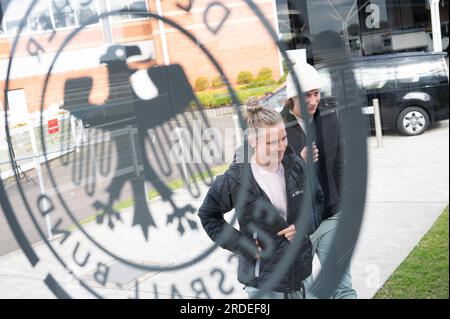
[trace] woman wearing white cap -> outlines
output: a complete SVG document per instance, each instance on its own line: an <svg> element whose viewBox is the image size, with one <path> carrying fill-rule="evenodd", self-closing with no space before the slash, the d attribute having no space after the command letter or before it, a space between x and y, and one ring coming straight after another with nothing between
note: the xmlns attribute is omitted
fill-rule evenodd
<svg viewBox="0 0 450 319"><path fill-rule="evenodd" d="M341 146L340 130L337 115L333 110L319 110L321 83L320 75L314 67L306 63L297 63L293 68L303 92L306 105L307 114L302 114L299 96L291 73L287 77L287 102L281 113L285 122L289 145L303 160L307 161L308 151L306 140L306 134L305 121L310 121L313 134L312 156L316 173L325 195L325 213L322 217L322 222L316 232L311 235L314 250L321 262L325 261L337 228L339 216L341 190L340 183L342 178L344 161ZM336 299L356 298L357 294L352 288L350 272L346 271L341 281L332 297ZM308 287L313 293L319 287ZM313 281L311 277L308 281L312 285Z"/></svg>

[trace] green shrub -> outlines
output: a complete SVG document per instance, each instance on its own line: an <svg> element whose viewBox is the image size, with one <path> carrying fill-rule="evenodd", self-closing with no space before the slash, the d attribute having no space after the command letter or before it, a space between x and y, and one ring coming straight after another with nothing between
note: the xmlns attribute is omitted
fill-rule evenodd
<svg viewBox="0 0 450 319"><path fill-rule="evenodd" d="M273 72L270 68L266 67L259 70L257 78L256 78L245 86L245 88L253 88L273 85L277 83L273 78Z"/></svg>
<svg viewBox="0 0 450 319"><path fill-rule="evenodd" d="M289 69L287 65L286 61L283 61L282 65L283 63L283 70L284 74L287 74L289 71Z"/></svg>
<svg viewBox="0 0 450 319"><path fill-rule="evenodd" d="M232 100L230 94L225 90L222 92L211 92L209 91L205 92L201 92L196 94L200 102L204 108L213 108L232 105ZM252 96L260 97L264 96L267 92L271 92L277 87L276 83L275 85L266 86L250 88L241 88L236 91L237 96L240 103L242 103ZM197 106L192 105L195 110Z"/></svg>
<svg viewBox="0 0 450 319"><path fill-rule="evenodd" d="M269 86L273 85L277 83L275 80L271 79L266 80L262 79L256 79L249 84L244 87L245 89L252 88L256 88L265 86Z"/></svg>
<svg viewBox="0 0 450 319"><path fill-rule="evenodd" d="M212 81L212 87L216 89L224 86L225 85L223 80L221 76L219 76L215 77Z"/></svg>
<svg viewBox="0 0 450 319"><path fill-rule="evenodd" d="M279 79L277 83L280 85L286 82L288 74L286 71L283 76Z"/></svg>
<svg viewBox="0 0 450 319"><path fill-rule="evenodd" d="M249 71L243 71L239 73L237 79L237 84L239 85L243 85L251 83L253 80L253 76L251 72Z"/></svg>
<svg viewBox="0 0 450 319"><path fill-rule="evenodd" d="M273 80L273 72L271 68L266 67L259 70L258 75L256 80L258 81L269 80Z"/></svg>
<svg viewBox="0 0 450 319"><path fill-rule="evenodd" d="M209 79L205 77L199 77L195 82L195 89L198 91L205 91L209 86Z"/></svg>

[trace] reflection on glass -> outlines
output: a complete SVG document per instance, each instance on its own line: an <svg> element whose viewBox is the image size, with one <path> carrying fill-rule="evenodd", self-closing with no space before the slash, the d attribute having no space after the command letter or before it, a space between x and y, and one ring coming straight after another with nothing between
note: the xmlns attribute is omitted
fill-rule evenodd
<svg viewBox="0 0 450 319"><path fill-rule="evenodd" d="M286 34L290 34L291 33L291 29L289 15L289 11L288 7L287 0L280 0L276 2L277 6L278 20L279 28L279 32L284 35Z"/></svg>
<svg viewBox="0 0 450 319"><path fill-rule="evenodd" d="M324 97L331 97L333 94L332 90L333 84L331 78L330 72L328 68L325 68L320 70L321 83L322 85L321 92L321 96Z"/></svg>
<svg viewBox="0 0 450 319"><path fill-rule="evenodd" d="M7 8L4 17L5 22L6 30L9 35L15 35L18 31L24 15L24 8L28 7L30 1L24 0L14 0L16 1L1 0L2 6L3 8ZM26 23L22 31L23 32L28 32L28 26Z"/></svg>
<svg viewBox="0 0 450 319"><path fill-rule="evenodd" d="M280 32L289 49L301 48L296 38L302 35L310 39L312 44L311 55L308 51L308 59L313 58L315 64L333 58L334 52L330 52L330 47L336 48L339 41L343 41L349 56L367 56L399 52L422 51L432 51L432 38L430 10L426 8L427 1L423 0L308 0L301 1L292 0L277 0L277 7ZM448 8L448 1L442 1L441 20L443 24L444 48L448 46L448 38L446 30L448 15L443 14ZM292 4L296 5L296 9L302 14L292 13Z"/></svg>
<svg viewBox="0 0 450 319"><path fill-rule="evenodd" d="M130 10L138 12L147 12L147 9L145 0L130 0L130 4L129 6ZM137 19L142 18L144 17L142 15L138 15L132 14L130 16L133 20L133 18Z"/></svg>
<svg viewBox="0 0 450 319"><path fill-rule="evenodd" d="M0 35L2 35L6 32L4 32L3 21L3 11L2 4L0 1Z"/></svg>
<svg viewBox="0 0 450 319"><path fill-rule="evenodd" d="M46 31L56 28L76 27L81 24L93 24L98 22L98 9L96 0L39 0L34 3L34 7L27 20L22 33ZM31 0L16 0L9 3L7 12L4 12L4 21L0 28L0 34L5 33L9 35L14 35L17 31L22 19L23 8L27 8L31 4ZM0 13L5 6L8 0L0 0Z"/></svg>
<svg viewBox="0 0 450 319"><path fill-rule="evenodd" d="M355 82L358 87L358 89L365 89L363 82L363 78L362 76L364 72L365 71L361 68L354 68L353 71L353 75L355 79Z"/></svg>
<svg viewBox="0 0 450 319"><path fill-rule="evenodd" d="M77 25L75 11L72 5L69 1L65 0L51 0L54 19L56 28L61 28L75 26Z"/></svg>
<svg viewBox="0 0 450 319"><path fill-rule="evenodd" d="M445 71L445 67L442 67L440 60L431 60L427 61L412 59L404 59L399 62L397 68L396 77L399 85L405 85L403 84L414 85L421 85L425 84L432 85L441 84L439 83L445 82L447 77Z"/></svg>
<svg viewBox="0 0 450 319"><path fill-rule="evenodd" d="M395 15L396 8L393 7L398 5L395 0L394 1L390 0L373 0L369 1L365 0L358 0L359 13L361 24L361 28L363 32L378 31L386 30L390 27L393 22L393 15ZM388 19L388 14L390 16Z"/></svg>
<svg viewBox="0 0 450 319"><path fill-rule="evenodd" d="M128 8L127 0L110 0L108 1L109 5L109 11L114 11L127 10ZM124 20L128 20L129 18L129 14L125 13L123 13L119 15L114 14L116 15L111 16L111 20L116 21Z"/></svg>
<svg viewBox="0 0 450 319"><path fill-rule="evenodd" d="M343 79L349 79L354 76L351 72L349 73L347 69L342 67L338 65L339 66L325 67L319 67L319 73L321 77L322 88L321 89L321 98L320 105L324 108L328 109L337 108L343 108L346 104L343 100L343 96L345 96L345 91L348 90L354 91L354 88L344 87L343 84Z"/></svg>
<svg viewBox="0 0 450 319"><path fill-rule="evenodd" d="M43 31L52 30L53 26L50 14L49 6L47 1L38 1L32 11L28 19L29 25L29 29L32 31Z"/></svg>
<svg viewBox="0 0 450 319"><path fill-rule="evenodd" d="M88 23L89 20L90 24L98 23L98 9L96 3L97 2L93 0L89 2L90 1L77 0L77 9L78 19L80 26Z"/></svg>
<svg viewBox="0 0 450 319"><path fill-rule="evenodd" d="M316 63L334 60L338 54L336 53L345 45L346 50L349 55L352 53L351 46L355 47L355 33L351 30L358 30L359 23L358 16L358 8L356 0L329 1L327 0L307 0L308 23L314 54L314 59Z"/></svg>
<svg viewBox="0 0 450 319"><path fill-rule="evenodd" d="M274 109L278 112L281 112L284 106L287 99L286 92L286 87L284 86L283 88L273 93L268 94L260 101L263 106Z"/></svg>
<svg viewBox="0 0 450 319"><path fill-rule="evenodd" d="M362 86L366 89L378 89L395 87L395 70L392 66L381 64L377 64L369 66L365 66L359 71L360 73L359 77L362 83Z"/></svg>
<svg viewBox="0 0 450 319"><path fill-rule="evenodd" d="M309 47L311 44L309 33L309 27L307 21L308 14L306 8L306 1L286 0L281 0L277 2L278 23L280 36L283 42L285 43L288 50L299 49L307 49L307 56L309 60L312 56Z"/></svg>
<svg viewBox="0 0 450 319"><path fill-rule="evenodd" d="M430 27L430 11L426 7L425 1L417 0L404 0L400 2L399 9L401 13L401 17L402 29L410 29L425 28Z"/></svg>
<svg viewBox="0 0 450 319"><path fill-rule="evenodd" d="M143 12L147 12L147 6L145 0L109 0L108 3L110 12L111 11L129 10ZM137 19L142 18L142 16L133 14L126 13L122 13L119 15L115 15L111 16L112 21L121 21L126 20Z"/></svg>

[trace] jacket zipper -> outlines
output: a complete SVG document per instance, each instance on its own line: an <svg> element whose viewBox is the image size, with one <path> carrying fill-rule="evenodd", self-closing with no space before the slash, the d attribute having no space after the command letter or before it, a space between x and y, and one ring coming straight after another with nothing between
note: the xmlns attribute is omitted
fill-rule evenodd
<svg viewBox="0 0 450 319"><path fill-rule="evenodd" d="M254 272L255 278L259 278L260 274L261 260L261 258L257 258L259 259L256 259ZM253 239L256 241L258 238L257 232L254 232L253 235Z"/></svg>

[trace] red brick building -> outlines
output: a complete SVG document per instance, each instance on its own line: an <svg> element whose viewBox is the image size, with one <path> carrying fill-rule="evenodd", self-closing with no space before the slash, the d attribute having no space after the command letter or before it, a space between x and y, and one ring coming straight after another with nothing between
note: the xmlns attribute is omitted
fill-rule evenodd
<svg viewBox="0 0 450 319"><path fill-rule="evenodd" d="M89 1L77 0L66 1L52 0L39 0L25 21L23 17L33 1L27 0L12 1L7 7L5 0L0 0L0 11L3 15L0 31L0 87L0 107L4 107L5 81L9 58L19 29L20 22L24 21L24 26L14 51L8 91L15 91L15 95L8 92L10 112L18 115L26 111L35 112L40 110L41 96L46 76L56 54L68 37L74 33L73 38L65 45L52 70L44 103L44 108L63 105L64 96L64 84L67 79L87 76L93 78L93 89L90 96L90 103L102 104L108 96L106 69L99 61L110 43L131 44L139 46L142 52L141 60L151 58L159 64L178 63L182 65L193 87L196 79L204 76L211 80L220 74L199 48L198 43L202 43L220 64L228 80L234 84L239 72L246 70L250 71L256 76L258 71L264 67L272 68L275 80L280 77L281 67L280 56L274 43L258 18L243 0L232 0L222 1L222 5L210 5L215 1L209 0L197 0L188 8L190 1L148 0L93 0ZM159 13L173 21L196 38L197 43L193 42L174 27L157 19L126 13L110 16L106 19L96 19L96 15L105 12L124 8ZM255 2L273 27L276 25L276 12L273 0L256 0Z"/></svg>

